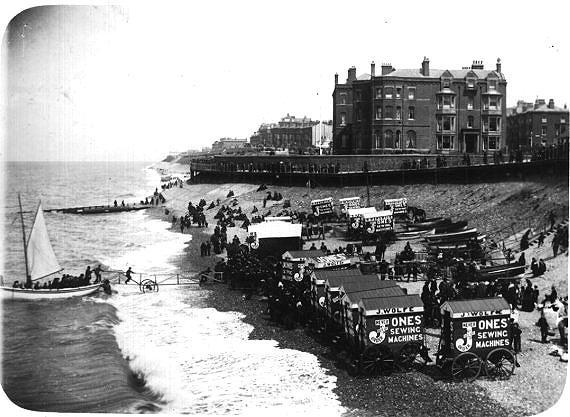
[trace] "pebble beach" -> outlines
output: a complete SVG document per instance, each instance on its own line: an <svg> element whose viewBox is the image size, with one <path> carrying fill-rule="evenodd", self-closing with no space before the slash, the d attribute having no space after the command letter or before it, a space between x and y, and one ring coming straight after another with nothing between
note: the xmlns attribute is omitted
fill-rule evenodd
<svg viewBox="0 0 570 417"><path fill-rule="evenodd" d="M553 406L562 395L568 366L551 354L554 344L540 344L540 330L534 325L539 316L536 311L529 313L521 312L519 321L523 330L522 351L517 360L521 365L509 381L494 381L479 379L473 383L451 383L441 379L430 370L423 372L396 373L387 377L351 377L338 363L332 350L318 341L304 328L286 330L268 321L265 314L266 302L255 297L245 300L239 291L233 291L223 284L212 283L204 286L209 289L206 304L220 311L235 311L243 314L245 322L254 326L249 339L276 340L282 348L294 349L315 354L326 369L337 378L336 394L350 416L384 415L415 416L419 415L474 416L523 416L537 414ZM379 204L386 196L408 197L409 204L423 208L429 216L450 216L456 219L468 219L470 225L484 231L496 230L506 223L512 225L511 239L516 237L551 209L563 214L568 212L568 185L563 183L506 182L502 183L462 185L419 185L370 187L371 204ZM256 192L258 184L197 184L163 190L166 201L165 206L153 210L155 215L168 221L185 214L189 200L196 204L202 197L209 203L220 198L220 204L226 204L235 197L249 218L254 205L264 214L270 210L273 216L282 210L283 202L268 201L265 210L262 202L267 192ZM200 244L209 239L217 222L213 219L217 209L205 210L208 227L199 228L194 226L184 232L189 235L184 257L178 260L181 270L213 268L219 257L200 257ZM335 199L356 196L366 197L365 187L326 188L310 189L299 187L269 187L267 191L282 193L285 200L290 200L292 209L307 210L311 200L331 196ZM546 275L532 280L539 288L542 297L554 283L560 296L567 296L568 252L547 261L548 267ZM552 256L549 236L541 249L532 247L527 250L526 259ZM323 241L330 250L347 243L333 229ZM247 231L237 226L228 230L228 240L236 235L243 241ZM391 260L406 242L399 242L387 248L386 257ZM421 292L422 282L402 282L411 294ZM230 199L226 197L231 190L235 195ZM180 233L179 223L172 227ZM323 240L315 241L317 248Z"/></svg>

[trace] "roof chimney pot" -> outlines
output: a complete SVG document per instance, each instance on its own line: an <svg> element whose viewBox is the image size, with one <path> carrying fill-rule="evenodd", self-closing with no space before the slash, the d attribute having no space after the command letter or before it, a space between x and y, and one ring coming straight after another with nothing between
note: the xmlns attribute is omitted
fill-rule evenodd
<svg viewBox="0 0 570 417"><path fill-rule="evenodd" d="M374 77L375 75L375 63L373 60L371 63L371 77Z"/></svg>
<svg viewBox="0 0 570 417"><path fill-rule="evenodd" d="M422 63L421 74L424 76L429 76L429 58L428 58L424 56L423 62Z"/></svg>

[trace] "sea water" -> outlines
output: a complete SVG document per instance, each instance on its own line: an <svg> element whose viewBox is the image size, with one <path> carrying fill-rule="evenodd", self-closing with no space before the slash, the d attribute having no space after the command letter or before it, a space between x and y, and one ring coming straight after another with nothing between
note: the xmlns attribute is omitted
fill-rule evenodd
<svg viewBox="0 0 570 417"><path fill-rule="evenodd" d="M316 414L337 415L344 411L333 391L337 379L321 368L317 358L312 354L278 347L274 340L248 340L252 328L236 312L220 312L204 304L205 290L190 286L164 286L159 292L141 293L137 286L119 285L112 297L102 295L67 300L5 301L2 307L2 387L11 400L22 407L34 410L68 412L155 412L200 414ZM18 215L17 193L21 192L26 227L30 227L38 200L47 208L99 205L114 202L137 203L159 187L161 177L146 163L9 163L4 208L4 262L0 272L6 282L24 278L21 228ZM68 273L79 274L89 265L124 271L130 266L137 272L156 274L176 273L175 260L183 255L184 244L191 236L170 232L168 224L141 211L84 216L46 212L46 222L57 257Z"/></svg>

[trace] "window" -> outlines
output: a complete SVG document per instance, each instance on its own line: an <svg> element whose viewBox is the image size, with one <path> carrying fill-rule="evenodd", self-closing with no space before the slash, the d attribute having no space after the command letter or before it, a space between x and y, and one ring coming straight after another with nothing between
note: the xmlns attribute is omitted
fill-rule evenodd
<svg viewBox="0 0 570 417"><path fill-rule="evenodd" d="M547 123L547 119L546 118L542 118L541 121L541 123Z"/></svg>
<svg viewBox="0 0 570 417"><path fill-rule="evenodd" d="M393 94L393 87L387 87L384 89L385 93L385 98L390 99L392 98Z"/></svg>
<svg viewBox="0 0 570 417"><path fill-rule="evenodd" d="M498 108L498 98L496 97L491 96L489 99L489 109L492 110L497 110Z"/></svg>
<svg viewBox="0 0 570 417"><path fill-rule="evenodd" d="M547 133L547 126L543 125L541 128L541 135L546 135Z"/></svg>
<svg viewBox="0 0 570 417"><path fill-rule="evenodd" d="M442 82L442 87L445 88L449 88L450 86L450 80L448 79L443 79Z"/></svg>
<svg viewBox="0 0 570 417"><path fill-rule="evenodd" d="M416 148L416 135L415 131L411 130L410 129L407 133L407 138L406 140L407 144L407 148Z"/></svg>
<svg viewBox="0 0 570 417"><path fill-rule="evenodd" d="M376 88L376 98L382 98L382 89L383 88L380 87Z"/></svg>
<svg viewBox="0 0 570 417"><path fill-rule="evenodd" d="M438 97L438 109L446 109L455 108L455 96L451 95L441 95L439 96Z"/></svg>
<svg viewBox="0 0 570 417"><path fill-rule="evenodd" d="M555 127L555 135L557 138L560 134L560 124L556 124Z"/></svg>
<svg viewBox="0 0 570 417"><path fill-rule="evenodd" d="M496 80L488 80L488 89L491 90L496 90L497 82Z"/></svg>
<svg viewBox="0 0 570 417"><path fill-rule="evenodd" d="M386 130L384 134L385 143L385 147L388 148L392 148L394 147L393 138L393 132L390 130Z"/></svg>
<svg viewBox="0 0 570 417"><path fill-rule="evenodd" d="M408 109L408 119L410 120L414 120L415 118L415 107L411 106Z"/></svg>
<svg viewBox="0 0 570 417"><path fill-rule="evenodd" d="M471 88L469 89L475 88L475 79L473 78L468 78L466 82L467 84L467 88Z"/></svg>
<svg viewBox="0 0 570 417"><path fill-rule="evenodd" d="M468 97L467 100L467 110L473 110L474 106L474 101L473 97Z"/></svg>
<svg viewBox="0 0 570 417"><path fill-rule="evenodd" d="M376 119L378 120L382 119L382 108L381 106L377 106L376 109Z"/></svg>
<svg viewBox="0 0 570 417"><path fill-rule="evenodd" d="M437 135L437 148L441 150L450 150L454 149L454 136L452 135Z"/></svg>
<svg viewBox="0 0 570 417"><path fill-rule="evenodd" d="M361 92L360 90L356 90L355 94L356 98L357 101L361 100Z"/></svg>
<svg viewBox="0 0 570 417"><path fill-rule="evenodd" d="M360 121L361 119L361 114L360 107L356 107L355 112L355 117L357 121Z"/></svg>
<svg viewBox="0 0 570 417"><path fill-rule="evenodd" d="M345 93L341 93L340 96L340 103L341 105L345 105L347 100L347 94Z"/></svg>
<svg viewBox="0 0 570 417"><path fill-rule="evenodd" d="M348 138L346 134L343 134L341 138L341 146L345 148L348 146Z"/></svg>
<svg viewBox="0 0 570 417"><path fill-rule="evenodd" d="M401 92L402 88L401 87L397 87L396 90L396 98L400 98L401 96Z"/></svg>
<svg viewBox="0 0 570 417"><path fill-rule="evenodd" d="M408 99L412 100L415 99L416 88L414 87L408 87Z"/></svg>
<svg viewBox="0 0 570 417"><path fill-rule="evenodd" d="M468 116L467 123L467 127L469 128L473 128L474 122L474 117L472 116Z"/></svg>
<svg viewBox="0 0 570 417"><path fill-rule="evenodd" d="M379 131L375 131L375 135L374 133L375 139L375 149L382 148L381 137L381 135Z"/></svg>
<svg viewBox="0 0 570 417"><path fill-rule="evenodd" d="M401 147L401 133L398 129L398 131L396 131L396 138L394 146L394 148L400 149Z"/></svg>
<svg viewBox="0 0 570 417"><path fill-rule="evenodd" d="M346 114L345 112L341 112L340 115L340 123L341 125L345 125L346 123Z"/></svg>
<svg viewBox="0 0 570 417"><path fill-rule="evenodd" d="M493 117L490 117L489 120L489 131L493 132L497 132L498 131L498 127L497 118Z"/></svg>
<svg viewBox="0 0 570 417"><path fill-rule="evenodd" d="M455 131L455 116L438 116L437 119L437 131Z"/></svg>
<svg viewBox="0 0 570 417"><path fill-rule="evenodd" d="M393 106L386 106L385 117L386 118L393 119L394 117L394 111Z"/></svg>
<svg viewBox="0 0 570 417"><path fill-rule="evenodd" d="M500 149L500 138L496 136L483 136L483 146L484 150L496 150Z"/></svg>
<svg viewBox="0 0 570 417"><path fill-rule="evenodd" d="M396 108L396 119L399 120L401 119L401 107L399 106L397 107Z"/></svg>

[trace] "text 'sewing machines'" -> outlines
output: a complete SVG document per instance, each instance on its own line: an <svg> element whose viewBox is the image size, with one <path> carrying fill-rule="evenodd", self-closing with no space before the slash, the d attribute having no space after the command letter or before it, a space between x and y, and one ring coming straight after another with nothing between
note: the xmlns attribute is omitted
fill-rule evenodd
<svg viewBox="0 0 570 417"><path fill-rule="evenodd" d="M484 371L490 378L507 379L513 374L516 363L516 357L510 346L510 338L512 330L511 309L505 298L491 298L451 301L447 301L441 307L442 319L442 332L436 362L444 371L449 372L454 380L464 380L471 381L475 379Z"/></svg>

